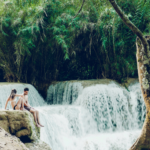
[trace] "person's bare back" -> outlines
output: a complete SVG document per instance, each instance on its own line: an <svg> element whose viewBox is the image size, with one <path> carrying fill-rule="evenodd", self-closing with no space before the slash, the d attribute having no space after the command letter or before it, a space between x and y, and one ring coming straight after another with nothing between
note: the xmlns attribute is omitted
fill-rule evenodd
<svg viewBox="0 0 150 150"><path fill-rule="evenodd" d="M24 104L23 95L21 94L17 94L16 95L17 91L18 90L14 89L12 90L10 95L6 101L5 108L6 110L8 102L10 101L11 105L14 110L23 110L24 106ZM19 97L19 99L17 103L16 102L16 97Z"/></svg>

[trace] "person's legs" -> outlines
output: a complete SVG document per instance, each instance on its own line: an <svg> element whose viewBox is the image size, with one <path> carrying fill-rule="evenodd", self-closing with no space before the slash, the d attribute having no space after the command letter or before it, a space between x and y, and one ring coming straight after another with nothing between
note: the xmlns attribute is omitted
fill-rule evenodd
<svg viewBox="0 0 150 150"><path fill-rule="evenodd" d="M24 105L24 100L21 98L20 98L17 103L16 105L17 105L15 108L15 110L19 110L23 107L21 106Z"/></svg>
<svg viewBox="0 0 150 150"><path fill-rule="evenodd" d="M45 126L41 125L39 117L39 111L36 110L36 115L38 124L43 127Z"/></svg>
<svg viewBox="0 0 150 150"><path fill-rule="evenodd" d="M32 108L31 107L30 111L33 115L36 125L36 126L40 127L38 124L37 119L36 110Z"/></svg>
<svg viewBox="0 0 150 150"><path fill-rule="evenodd" d="M24 100L25 99L21 98L21 110L24 110Z"/></svg>
<svg viewBox="0 0 150 150"><path fill-rule="evenodd" d="M41 125L39 117L39 112L35 109L31 107L26 107L25 105L24 108L32 113L37 127L43 127L45 126Z"/></svg>

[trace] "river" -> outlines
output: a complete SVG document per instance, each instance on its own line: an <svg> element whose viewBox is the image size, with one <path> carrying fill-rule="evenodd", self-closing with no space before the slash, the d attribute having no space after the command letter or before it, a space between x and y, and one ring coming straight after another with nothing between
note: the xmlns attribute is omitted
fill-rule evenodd
<svg viewBox="0 0 150 150"><path fill-rule="evenodd" d="M141 94L140 87L139 83L137 81L129 85L128 89L121 85L113 81L105 82L98 82L96 80L92 81L76 82L67 81L69 82L59 82L54 84L50 86L47 92L47 104L44 100L33 86L28 84L0 84L0 108L4 108L5 102L10 93L11 89L16 88L18 93L22 93L24 87L28 87L30 89L29 94L29 103L34 107L40 111L40 117L42 124L46 125L41 130L41 140L42 140L49 144L52 150L128 150L140 134L142 126L144 122L145 116L145 105ZM10 108L10 105L7 107Z"/></svg>

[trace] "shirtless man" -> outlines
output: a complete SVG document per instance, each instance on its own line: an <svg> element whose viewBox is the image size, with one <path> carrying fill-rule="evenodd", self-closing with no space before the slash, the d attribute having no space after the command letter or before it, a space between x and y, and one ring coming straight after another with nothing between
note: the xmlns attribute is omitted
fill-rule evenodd
<svg viewBox="0 0 150 150"><path fill-rule="evenodd" d="M24 95L23 93L24 97L24 108L33 114L35 122L37 127L43 127L45 126L41 125L39 117L39 111L38 111L32 107L30 105L28 101L28 95L29 89L27 88L24 89Z"/></svg>

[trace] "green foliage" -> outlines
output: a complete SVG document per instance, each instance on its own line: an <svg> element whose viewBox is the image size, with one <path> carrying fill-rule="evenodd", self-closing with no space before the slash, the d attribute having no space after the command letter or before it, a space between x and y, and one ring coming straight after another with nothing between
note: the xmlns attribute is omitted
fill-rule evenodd
<svg viewBox="0 0 150 150"><path fill-rule="evenodd" d="M77 1L61 0L28 0L30 1L22 0L0 0L0 60L0 67L3 71L4 77L7 81L28 82L38 87L42 83L49 83L54 80L90 79L95 78L108 78L115 79L121 82L125 80L128 77L137 77L137 71L135 55L136 51L135 42L136 37L124 24L111 6L108 1L91 0L87 0L80 14L75 19L74 17L78 11L83 1L75 0ZM134 23L146 34L149 34L150 28L149 19L150 12L149 8L150 4L150 0L145 1L139 0L128 1L118 0L119 5L125 12L130 19Z"/></svg>

